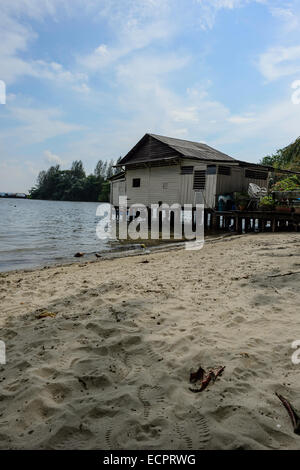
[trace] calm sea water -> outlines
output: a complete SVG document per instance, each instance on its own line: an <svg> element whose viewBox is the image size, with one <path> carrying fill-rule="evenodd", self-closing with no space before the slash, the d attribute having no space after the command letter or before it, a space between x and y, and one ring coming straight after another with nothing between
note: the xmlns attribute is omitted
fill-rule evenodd
<svg viewBox="0 0 300 470"><path fill-rule="evenodd" d="M93 253L110 249L112 245L96 238L96 227L100 217L95 217L98 203L49 201L10 199L0 199L0 272L18 269L29 268L63 262L71 260L75 262L74 253L79 252L84 252L94 257Z"/></svg>

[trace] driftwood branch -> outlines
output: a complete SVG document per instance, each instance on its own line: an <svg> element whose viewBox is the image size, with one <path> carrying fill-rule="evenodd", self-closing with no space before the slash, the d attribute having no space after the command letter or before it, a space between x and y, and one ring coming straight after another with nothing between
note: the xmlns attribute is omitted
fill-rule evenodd
<svg viewBox="0 0 300 470"><path fill-rule="evenodd" d="M280 277L292 275L296 274L300 274L300 271L293 271L295 272L290 272L281 274L271 275L266 276L270 278Z"/></svg>

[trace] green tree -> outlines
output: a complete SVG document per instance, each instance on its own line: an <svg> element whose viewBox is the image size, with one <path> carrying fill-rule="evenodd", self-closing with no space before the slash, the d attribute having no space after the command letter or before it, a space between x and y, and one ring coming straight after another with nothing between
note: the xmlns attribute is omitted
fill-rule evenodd
<svg viewBox="0 0 300 470"><path fill-rule="evenodd" d="M85 178L86 176L83 166L83 164L81 160L74 160L71 167L71 171L75 178L78 179Z"/></svg>
<svg viewBox="0 0 300 470"><path fill-rule="evenodd" d="M105 202L109 201L110 184L107 180L107 174L111 174L114 170L112 160L109 164L100 160L97 165L93 174L86 176L83 166L82 161L78 160L73 162L70 170L60 170L59 165L50 167L47 171L42 171L38 174L36 185L30 191L30 197L34 199L62 200L77 201L98 201Z"/></svg>
<svg viewBox="0 0 300 470"><path fill-rule="evenodd" d="M98 201L101 202L109 202L110 187L110 183L107 181L105 182L104 182L102 186L102 190L98 197Z"/></svg>
<svg viewBox="0 0 300 470"><path fill-rule="evenodd" d="M282 149L277 150L277 152L269 157L269 155L263 158L260 163L267 166L272 166L278 169L287 169L296 171L300 171L300 136L294 142L287 146Z"/></svg>
<svg viewBox="0 0 300 470"><path fill-rule="evenodd" d="M101 160L99 160L96 165L94 172L94 175L98 178L106 179L107 169L107 162L105 162Z"/></svg>
<svg viewBox="0 0 300 470"><path fill-rule="evenodd" d="M114 161L112 160L111 159L107 166L106 176L106 180L107 179L114 175L115 171L114 166Z"/></svg>

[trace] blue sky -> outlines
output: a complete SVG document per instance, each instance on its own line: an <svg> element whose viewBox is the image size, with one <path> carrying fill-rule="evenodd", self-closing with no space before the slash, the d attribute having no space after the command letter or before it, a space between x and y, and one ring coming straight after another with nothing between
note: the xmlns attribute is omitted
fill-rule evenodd
<svg viewBox="0 0 300 470"><path fill-rule="evenodd" d="M254 162L288 144L300 135L300 104L291 99L300 84L300 0L1 0L0 37L0 79L6 83L6 104L0 104L0 191L27 191L34 183L39 171L57 163L67 169L74 159L82 159L87 172L92 172L98 159L115 159L124 154L147 132L204 142L234 157Z"/></svg>

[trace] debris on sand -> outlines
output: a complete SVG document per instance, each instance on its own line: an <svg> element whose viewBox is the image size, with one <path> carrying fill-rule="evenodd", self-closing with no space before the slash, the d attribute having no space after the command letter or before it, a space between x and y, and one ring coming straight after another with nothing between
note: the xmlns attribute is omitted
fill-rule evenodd
<svg viewBox="0 0 300 470"><path fill-rule="evenodd" d="M202 383L205 374L205 370L200 366L198 370L195 372L191 372L190 377L190 383L196 383L197 381L201 381Z"/></svg>
<svg viewBox="0 0 300 470"><path fill-rule="evenodd" d="M198 370L196 372L192 372L190 375L190 383L197 384L195 383L200 382L200 387L198 388L190 388L188 389L194 393L202 392L203 391L207 388L211 381L214 383L218 376L220 376L223 372L225 368L225 366L221 366L216 368L212 368L207 372L200 366Z"/></svg>
<svg viewBox="0 0 300 470"><path fill-rule="evenodd" d="M56 317L57 313L52 312L44 309L42 309L38 311L37 312L36 318L39 319L41 319L49 317L53 317L52 318Z"/></svg>

